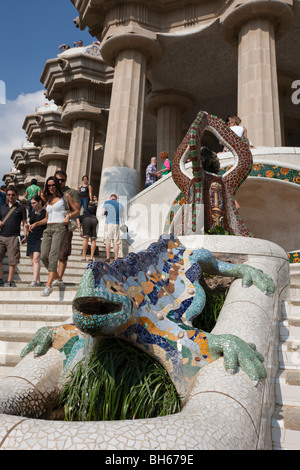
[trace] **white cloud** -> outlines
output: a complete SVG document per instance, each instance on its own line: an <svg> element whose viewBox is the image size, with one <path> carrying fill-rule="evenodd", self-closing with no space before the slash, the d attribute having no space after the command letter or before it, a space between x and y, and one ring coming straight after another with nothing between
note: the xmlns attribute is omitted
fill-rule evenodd
<svg viewBox="0 0 300 470"><path fill-rule="evenodd" d="M43 89L34 93L22 94L18 96L16 100L12 101L7 100L5 104L0 104L0 185L3 184L1 180L4 174L10 171L13 163L10 157L15 149L21 148L22 142L26 141L26 136L25 132L22 128L26 115L34 113L37 106L43 105L46 101Z"/></svg>

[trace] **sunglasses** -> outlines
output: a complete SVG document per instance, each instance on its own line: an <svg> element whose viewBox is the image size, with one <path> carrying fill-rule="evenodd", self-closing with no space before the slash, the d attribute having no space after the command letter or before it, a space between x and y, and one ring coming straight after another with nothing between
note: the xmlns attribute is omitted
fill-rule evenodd
<svg viewBox="0 0 300 470"><path fill-rule="evenodd" d="M12 197L16 196L16 194L12 194L10 193L6 195L8 196L6 197Z"/></svg>
<svg viewBox="0 0 300 470"><path fill-rule="evenodd" d="M66 180L65 179L61 179L57 178L59 182L65 182Z"/></svg>
<svg viewBox="0 0 300 470"><path fill-rule="evenodd" d="M56 185L54 184L47 184L48 189L49 188L52 187L56 187Z"/></svg>

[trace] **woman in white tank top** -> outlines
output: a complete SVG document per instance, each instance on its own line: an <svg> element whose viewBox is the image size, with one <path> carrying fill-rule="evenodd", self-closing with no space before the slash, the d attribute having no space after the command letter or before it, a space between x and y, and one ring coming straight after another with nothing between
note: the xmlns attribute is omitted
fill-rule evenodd
<svg viewBox="0 0 300 470"><path fill-rule="evenodd" d="M247 129L241 125L241 120L239 117L235 116L231 116L230 118L229 116L229 120L228 124L232 131L234 131L239 137L244 138L244 139L249 146L249 143L247 135Z"/></svg>
<svg viewBox="0 0 300 470"><path fill-rule="evenodd" d="M52 292L52 283L58 276L57 270L59 254L66 237L68 228L69 216L65 214L66 209L62 191L59 182L56 177L51 176L47 180L45 186L43 195L47 201L46 210L46 218L29 227L29 231L38 225L47 224L46 228L43 233L43 237L41 245L41 259L43 263L48 271L48 280L41 294L43 296L49 296ZM72 211L76 209L68 193L66 196Z"/></svg>

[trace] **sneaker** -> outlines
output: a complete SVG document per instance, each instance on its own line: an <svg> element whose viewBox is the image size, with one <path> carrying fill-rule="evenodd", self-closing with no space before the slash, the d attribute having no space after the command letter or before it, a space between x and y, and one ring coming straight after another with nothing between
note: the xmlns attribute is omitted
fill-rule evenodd
<svg viewBox="0 0 300 470"><path fill-rule="evenodd" d="M0 287L3 287L4 286L4 282L1 278L0 280Z"/></svg>
<svg viewBox="0 0 300 470"><path fill-rule="evenodd" d="M64 284L65 283L61 280L55 280L52 282L52 286L63 286Z"/></svg>
<svg viewBox="0 0 300 470"><path fill-rule="evenodd" d="M6 283L5 281L4 287L12 287L12 282L8 281Z"/></svg>
<svg viewBox="0 0 300 470"><path fill-rule="evenodd" d="M42 285L42 283L41 282L33 281L29 284L28 288L29 287L41 287Z"/></svg>
<svg viewBox="0 0 300 470"><path fill-rule="evenodd" d="M41 291L41 296L49 296L53 291L53 289L51 287L45 286L42 292Z"/></svg>

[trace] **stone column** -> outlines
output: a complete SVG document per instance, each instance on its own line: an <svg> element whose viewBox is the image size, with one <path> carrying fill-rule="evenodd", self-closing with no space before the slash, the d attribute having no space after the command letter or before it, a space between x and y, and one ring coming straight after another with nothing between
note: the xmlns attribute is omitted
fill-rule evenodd
<svg viewBox="0 0 300 470"><path fill-rule="evenodd" d="M28 142L23 142L22 148L14 150L11 157L13 161L15 167L20 173L24 175L24 184L27 188L31 183L32 178L37 178L37 183L41 188L44 186L46 171L46 166L42 164L39 158L40 152L41 149L33 144Z"/></svg>
<svg viewBox="0 0 300 470"><path fill-rule="evenodd" d="M24 121L23 128L27 135L28 140L34 143L34 145L40 147L39 159L46 171L45 179L54 175L57 170L65 170L68 157L70 141L71 130L65 127L62 121L60 108L53 104L38 107L35 114L27 115Z"/></svg>
<svg viewBox="0 0 300 470"><path fill-rule="evenodd" d="M64 107L62 117L64 124L72 129L68 160L66 172L68 179L68 186L77 188L81 181L83 175L87 174L90 180L91 175L95 141L95 135L96 129L105 129L107 124L107 119L102 110L98 108L97 104L101 102L101 97L102 93L97 90L93 90L90 86L78 86L80 87L70 89L65 92L64 103Z"/></svg>
<svg viewBox="0 0 300 470"><path fill-rule="evenodd" d="M184 113L192 109L195 103L189 94L175 90L163 90L154 92L153 92L147 101L147 111L156 116L157 116L157 155L163 151L167 151L171 158L175 153L183 138L182 119Z"/></svg>
<svg viewBox="0 0 300 470"><path fill-rule="evenodd" d="M130 199L140 191L141 152L145 93L145 86L146 70L162 57L162 51L156 40L156 35L136 27L119 29L117 35L104 40L102 44L102 54L105 61L115 68L111 99L101 181L99 193L99 205L113 193Z"/></svg>
<svg viewBox="0 0 300 470"><path fill-rule="evenodd" d="M31 179L36 177L38 186L43 188L45 180L46 166L42 164L39 158L40 148L35 146L33 143L27 141L22 143L22 147L13 151L11 157L14 165L10 173L5 175L4 176L5 184L13 184L18 188L19 194L19 198L22 203L25 202L24 196L26 188L31 184Z"/></svg>
<svg viewBox="0 0 300 470"><path fill-rule="evenodd" d="M281 132L279 104L277 70L276 63L276 40L286 32L291 25L293 14L288 4L282 0L252 0L245 2L235 0L231 6L221 18L221 29L224 39L238 46L238 108L237 113L242 120L242 124L247 128L249 138L255 146L281 146Z"/></svg>
<svg viewBox="0 0 300 470"><path fill-rule="evenodd" d="M62 108L62 120L64 124L71 132L70 144L66 168L68 186L77 188L81 181L83 175L87 174L91 180L94 152L95 134L98 130L106 131L110 94L112 82L113 71L102 59L99 46L94 44L85 47L75 48L64 51L58 58L48 60L44 69L41 80L47 90L47 97L52 100ZM103 162L94 162L98 168Z"/></svg>

